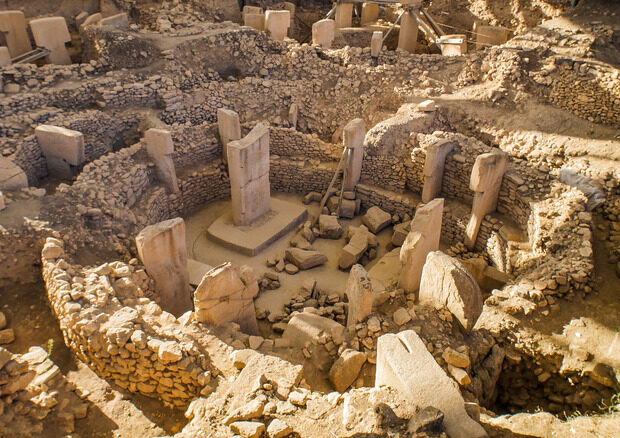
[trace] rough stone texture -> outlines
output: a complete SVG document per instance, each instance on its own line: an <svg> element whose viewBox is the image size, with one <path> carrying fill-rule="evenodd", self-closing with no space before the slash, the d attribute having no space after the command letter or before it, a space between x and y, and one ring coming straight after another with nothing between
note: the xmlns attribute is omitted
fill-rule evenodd
<svg viewBox="0 0 620 438"><path fill-rule="evenodd" d="M399 284L407 293L412 293L418 290L423 267L428 253L438 249L441 235L442 216L444 203L443 198L437 198L432 201L422 206L418 207L414 218L411 223L411 229L400 250L400 259L402 267L399 280Z"/></svg>
<svg viewBox="0 0 620 438"><path fill-rule="evenodd" d="M420 284L419 299L421 303L427 303L444 306L453 314L467 332L473 328L482 311L483 301L479 286L464 266L457 260L439 251L428 253L423 270Z"/></svg>
<svg viewBox="0 0 620 438"><path fill-rule="evenodd" d="M379 207L373 206L366 212L362 218L362 222L367 226L370 232L377 235L377 233L391 224L391 215L383 210Z"/></svg>
<svg viewBox="0 0 620 438"><path fill-rule="evenodd" d="M292 263L300 269L303 270L307 270L317 266L319 266L327 262L327 256L317 251L311 250L305 250L298 248L288 248L285 252L285 256L286 260Z"/></svg>
<svg viewBox="0 0 620 438"><path fill-rule="evenodd" d="M305 346L306 342L317 343L322 339L342 337L345 327L342 325L330 319L319 316L312 313L305 312L295 314L289 321L282 337L288 339L292 345L301 347Z"/></svg>
<svg viewBox="0 0 620 438"><path fill-rule="evenodd" d="M352 266L345 288L345 294L348 298L349 302L347 323L347 327L354 327L358 322L362 322L372 312L373 296L372 286L367 273L363 266L358 264Z"/></svg>
<svg viewBox="0 0 620 438"><path fill-rule="evenodd" d="M444 424L449 437L462 438L487 437L486 433L482 427L470 418L465 410L464 401L453 381L449 378L428 351L419 336L413 331L404 331L396 335L392 334L387 334L380 337L377 346L377 365L375 383L376 388L382 385L389 386L397 390L400 396L414 404L435 407L443 412L445 416Z"/></svg>
<svg viewBox="0 0 620 438"><path fill-rule="evenodd" d="M256 275L252 269L246 266L234 269L230 263L225 263L207 272L194 293L195 317L197 321L218 325L232 321L237 322L245 333L252 334L258 334L258 330L254 300L258 293L259 289Z"/></svg>
<svg viewBox="0 0 620 438"><path fill-rule="evenodd" d="M187 255L185 239L185 224L182 218L176 218L146 227L136 237L136 244L139 256L145 266L147 271L154 279L157 292L161 299L162 307L174 314L179 315L191 308L191 303L189 291L189 275L187 269Z"/></svg>
<svg viewBox="0 0 620 438"><path fill-rule="evenodd" d="M338 217L330 215L320 215L318 224L319 226L319 235L321 238L332 239L340 239L343 234L343 230L341 226L338 221Z"/></svg>
<svg viewBox="0 0 620 438"><path fill-rule="evenodd" d="M355 350L346 349L334 363L329 372L329 378L334 387L337 391L342 393L346 391L352 383L356 380L363 365L366 361L366 357L365 354Z"/></svg>

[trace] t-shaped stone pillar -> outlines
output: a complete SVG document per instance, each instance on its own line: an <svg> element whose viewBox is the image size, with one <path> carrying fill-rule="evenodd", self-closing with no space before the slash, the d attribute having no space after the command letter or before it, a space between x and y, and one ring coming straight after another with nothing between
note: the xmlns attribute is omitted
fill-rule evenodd
<svg viewBox="0 0 620 438"><path fill-rule="evenodd" d="M400 24L400 28L398 44L398 48L406 51L410 53L414 53L417 45L418 28L418 24L416 19L413 14L416 12L405 12L402 17Z"/></svg>
<svg viewBox="0 0 620 438"><path fill-rule="evenodd" d="M187 266L187 260L185 226L183 218L175 218L145 227L136 237L136 243L138 254L148 273L155 280L155 288L160 298L160 304L163 309L178 316L192 308L191 298L189 291L189 276Z"/></svg>
<svg viewBox="0 0 620 438"><path fill-rule="evenodd" d="M371 56L375 58L379 56L381 52L383 44L383 33L380 31L376 31L372 33L371 42Z"/></svg>
<svg viewBox="0 0 620 438"><path fill-rule="evenodd" d="M312 36L313 44L317 44L324 48L328 49L332 47L331 46L335 37L336 25L336 21L329 19L325 19L315 22L312 26Z"/></svg>
<svg viewBox="0 0 620 438"><path fill-rule="evenodd" d="M477 157L472 172L470 182L470 189L475 191L472 208L472 214L466 229L465 242L465 246L469 249L473 251L481 222L484 216L496 210L497 206L497 202L502 180L508 164L508 156L504 151L498 151L482 154Z"/></svg>
<svg viewBox="0 0 620 438"><path fill-rule="evenodd" d="M150 158L155 163L157 176L160 181L164 184L169 193L178 193L179 190L174 163L170 155L174 152L174 145L170 131L162 129L151 128L145 132L146 151Z"/></svg>
<svg viewBox="0 0 620 438"><path fill-rule="evenodd" d="M228 162L227 150L229 142L241 139L241 131L239 117L237 112L223 108L219 108L217 111L218 129L223 150L223 159L224 163Z"/></svg>
<svg viewBox="0 0 620 438"><path fill-rule="evenodd" d="M427 203L440 194L442 186L442 181L444 170L445 160L448 154L454 149L455 145L452 141L446 140L440 140L428 146L426 153L424 169L424 185L422 193L422 202Z"/></svg>
<svg viewBox="0 0 620 438"><path fill-rule="evenodd" d="M35 135L47 162L48 172L52 175L63 178L71 178L74 172L70 166L78 167L85 162L85 155L84 138L81 132L61 127L49 125L40 125L35 130Z"/></svg>
<svg viewBox="0 0 620 438"><path fill-rule="evenodd" d="M71 37L67 27L66 20L62 17L47 17L30 21L30 25L36 44L52 51L46 58L49 64L67 65L71 63L71 59L64 43L71 42Z"/></svg>
<svg viewBox="0 0 620 438"><path fill-rule="evenodd" d="M336 7L335 17L336 27L341 28L351 27L352 25L353 3L349 3L341 2Z"/></svg>
<svg viewBox="0 0 620 438"><path fill-rule="evenodd" d="M246 137L237 141L231 141L228 145L228 166L230 179L233 216L233 221L237 226L248 225L261 216L270 211L271 206L270 195L269 170L269 130L265 125L258 123Z"/></svg>
<svg viewBox="0 0 620 438"><path fill-rule="evenodd" d="M32 50L32 46L29 39L26 27L26 20L23 12L19 11L0 11L0 32L4 33L7 46L10 53L13 58L28 52Z"/></svg>
<svg viewBox="0 0 620 438"><path fill-rule="evenodd" d="M278 41L283 41L287 35L291 19L289 10L268 10L265 14L265 28L272 38Z"/></svg>
<svg viewBox="0 0 620 438"><path fill-rule="evenodd" d="M362 5L361 26L363 26L376 21L378 17L379 13L379 5L375 3L365 3Z"/></svg>
<svg viewBox="0 0 620 438"><path fill-rule="evenodd" d="M348 310L347 327L353 327L359 322L363 321L371 313L372 309L373 296L371 282L366 271L362 265L357 264L351 267L350 273L345 286L345 294L348 298L349 304Z"/></svg>
<svg viewBox="0 0 620 438"><path fill-rule="evenodd" d="M345 147L350 149L350 153L345 180L343 182L343 191L354 191L360 179L364 152L365 124L363 120L359 118L351 121L344 127L343 134L343 143Z"/></svg>
<svg viewBox="0 0 620 438"><path fill-rule="evenodd" d="M429 252L438 250L441 233L442 217L444 202L444 198L437 198L426 204L418 207L411 223L411 229L405 240L400 250L401 272L399 280L399 285L408 293L412 293L418 290L424 264L427 256Z"/></svg>

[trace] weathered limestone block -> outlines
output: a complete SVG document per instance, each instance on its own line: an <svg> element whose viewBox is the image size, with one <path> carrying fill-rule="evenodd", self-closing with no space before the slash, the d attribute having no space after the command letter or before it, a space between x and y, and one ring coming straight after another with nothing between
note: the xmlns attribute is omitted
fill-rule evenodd
<svg viewBox="0 0 620 438"><path fill-rule="evenodd" d="M371 56L375 58L379 56L382 50L383 44L383 33L380 31L376 31L372 33L371 42Z"/></svg>
<svg viewBox="0 0 620 438"><path fill-rule="evenodd" d="M206 273L194 294L195 316L197 321L218 325L232 321L237 322L245 333L252 334L258 334L258 330L254 300L259 291L258 280L253 270L246 266L235 268L228 262L213 269Z"/></svg>
<svg viewBox="0 0 620 438"><path fill-rule="evenodd" d="M374 3L363 3L362 8L361 21L360 23L362 27L377 20L379 15L379 5Z"/></svg>
<svg viewBox="0 0 620 438"><path fill-rule="evenodd" d="M362 367L366 360L366 356L364 353L350 349L345 349L340 356L334 363L330 369L329 374L330 381L336 390L341 393L345 392L357 378Z"/></svg>
<svg viewBox="0 0 620 438"><path fill-rule="evenodd" d="M440 37L438 44L441 50L443 56L459 56L463 55L467 53L467 35L463 34L452 34Z"/></svg>
<svg viewBox="0 0 620 438"><path fill-rule="evenodd" d="M148 273L155 280L155 289L161 299L161 307L177 316L192 308L189 290L189 279L187 267L187 256L185 236L185 224L182 218L173 218L144 228L136 237L136 243L138 254Z"/></svg>
<svg viewBox="0 0 620 438"><path fill-rule="evenodd" d="M500 45L506 43L509 33L507 29L498 26L482 25L476 23L474 27L474 31L476 35L476 51L493 45Z"/></svg>
<svg viewBox="0 0 620 438"><path fill-rule="evenodd" d="M426 153L424 168L424 185L422 193L422 202L427 203L439 195L441 191L445 160L448 154L453 151L455 144L449 140L440 140L428 146Z"/></svg>
<svg viewBox="0 0 620 438"><path fill-rule="evenodd" d="M28 180L24 171L10 160L0 156L0 190L13 191L28 187Z"/></svg>
<svg viewBox="0 0 620 438"><path fill-rule="evenodd" d="M111 26L124 29L129 27L129 19L127 13L120 13L101 19L100 24L103 26Z"/></svg>
<svg viewBox="0 0 620 438"><path fill-rule="evenodd" d="M63 178L70 178L74 175L75 171L71 166L76 167L82 165L85 160L84 137L80 132L61 127L46 125L40 125L35 130L35 134L38 142L46 158L47 166L49 174L55 176Z"/></svg>
<svg viewBox="0 0 620 438"><path fill-rule="evenodd" d="M352 27L352 22L353 8L354 4L350 3L340 2L336 7L335 17L336 27L341 28Z"/></svg>
<svg viewBox="0 0 620 438"><path fill-rule="evenodd" d="M410 13L405 13L402 17L400 24L400 28L398 44L398 48L406 51L410 53L414 53L417 46L418 28L418 24L414 16Z"/></svg>
<svg viewBox="0 0 620 438"><path fill-rule="evenodd" d="M145 138L147 154L155 164L158 179L163 183L169 193L178 193L179 189L178 184L175 167L171 155L174 151L174 145L170 131L162 129L152 128L145 132Z"/></svg>
<svg viewBox="0 0 620 438"><path fill-rule="evenodd" d="M223 149L223 159L226 164L228 159L228 146L229 142L239 140L241 139L241 131L239 117L237 112L223 108L218 108L217 112L218 130Z"/></svg>
<svg viewBox="0 0 620 438"><path fill-rule="evenodd" d="M69 53L64 44L72 40L64 17L47 17L30 21L30 26L35 41L37 45L47 48L51 51L50 55L46 58L48 63L52 64L65 65L71 64Z"/></svg>
<svg viewBox="0 0 620 438"><path fill-rule="evenodd" d="M349 304L348 310L347 327L354 327L357 323L362 321L372 313L373 296L372 285L367 272L362 265L356 264L351 268L345 288L345 294L348 298Z"/></svg>
<svg viewBox="0 0 620 438"><path fill-rule="evenodd" d="M0 67L6 66L11 64L11 56L8 47L3 46L1 47L0 48Z"/></svg>
<svg viewBox="0 0 620 438"><path fill-rule="evenodd" d="M298 248L288 248L285 252L285 259L296 266L301 270L307 270L317 266L319 266L327 262L327 256L317 251L309 250L305 250Z"/></svg>
<svg viewBox="0 0 620 438"><path fill-rule="evenodd" d="M291 20L291 15L289 10L267 10L265 13L265 28L272 38L278 41L283 41L287 35Z"/></svg>
<svg viewBox="0 0 620 438"><path fill-rule="evenodd" d="M391 224L391 215L382 210L379 206L374 206L369 209L362 218L362 223L367 226L371 233L376 234Z"/></svg>
<svg viewBox="0 0 620 438"><path fill-rule="evenodd" d="M342 339L345 327L332 319L326 318L312 313L304 312L292 315L283 334L283 338L288 339L293 346L303 347L308 342L316 344L324 337L336 339Z"/></svg>
<svg viewBox="0 0 620 438"><path fill-rule="evenodd" d="M497 151L488 153L482 154L477 157L472 171L470 182L470 189L475 192L472 207L472 214L469 222L466 228L465 239L465 246L472 251L474 247L480 226L484 216L496 210L499 193L503 177L508 165L508 156L505 152Z"/></svg>
<svg viewBox="0 0 620 438"><path fill-rule="evenodd" d="M351 121L344 127L343 134L343 145L350 150L350 154L347 166L346 178L343 182L343 191L354 191L360 179L363 161L364 151L364 140L366 132L363 119L358 118Z"/></svg>
<svg viewBox="0 0 620 438"><path fill-rule="evenodd" d="M257 14L259 13L245 13L244 16L244 26L248 26L260 31L265 31L265 16L263 13Z"/></svg>
<svg viewBox="0 0 620 438"><path fill-rule="evenodd" d="M467 332L471 331L482 311L483 300L480 288L471 274L459 261L439 251L435 251L428 254L422 273L419 294L420 303L427 303L446 307L455 317Z"/></svg>
<svg viewBox="0 0 620 438"><path fill-rule="evenodd" d="M349 227L346 236L349 240L347 245L342 250L339 259L339 265L340 269L347 269L349 268L359 261L365 252L369 247L373 248L377 246L378 242L376 236L368 231L367 227L363 225L356 227Z"/></svg>
<svg viewBox="0 0 620 438"><path fill-rule="evenodd" d="M0 11L0 32L4 33L5 41L11 56L13 58L28 52L32 50L32 46L29 39L26 27L26 20L23 12L21 11L11 10L13 11Z"/></svg>
<svg viewBox="0 0 620 438"><path fill-rule="evenodd" d="M319 229L319 237L327 239L340 239L343 234L343 230L336 216L328 215L320 215L318 223Z"/></svg>
<svg viewBox="0 0 620 438"><path fill-rule="evenodd" d="M261 7L255 6L245 5L242 10L242 15L244 16L247 14L263 14L263 10Z"/></svg>
<svg viewBox="0 0 620 438"><path fill-rule="evenodd" d="M418 290L423 267L428 253L438 249L441 233L442 217L444 201L443 198L437 198L432 201L422 206L418 207L414 218L411 223L411 230L401 248L400 255L400 259L402 267L399 281L399 285L408 293L412 293Z"/></svg>
<svg viewBox="0 0 620 438"><path fill-rule="evenodd" d="M316 22L312 25L312 36L313 44L317 44L326 49L329 49L334 41L336 29L336 22L331 19L324 19Z"/></svg>
<svg viewBox="0 0 620 438"><path fill-rule="evenodd" d="M384 385L395 389L406 402L419 406L433 406L445 414L444 425L449 436L455 438L468 438L487 437L486 433L480 425L470 418L465 409L465 403L455 383L446 374L426 348L423 342L414 331L409 330L394 334L387 334L379 337L377 345L377 355L375 387Z"/></svg>
<svg viewBox="0 0 620 438"><path fill-rule="evenodd" d="M247 136L240 140L228 142L228 166L230 179L233 216L233 220L236 226L248 225L269 211L271 207L270 198L269 167L269 130L265 125L258 123Z"/></svg>

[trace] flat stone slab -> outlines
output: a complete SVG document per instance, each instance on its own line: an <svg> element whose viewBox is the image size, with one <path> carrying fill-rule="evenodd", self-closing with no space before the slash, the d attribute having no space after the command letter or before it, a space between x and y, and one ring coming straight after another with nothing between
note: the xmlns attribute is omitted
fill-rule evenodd
<svg viewBox="0 0 620 438"><path fill-rule="evenodd" d="M190 285L194 286L198 286L202 280L205 274L210 271L214 267L192 259L188 259L188 263L189 281Z"/></svg>
<svg viewBox="0 0 620 438"><path fill-rule="evenodd" d="M300 223L306 220L308 213L305 207L290 202L272 198L270 211L247 226L236 226L233 221L232 206L209 227L207 231L208 237L222 245L249 256L255 256L294 228Z"/></svg>

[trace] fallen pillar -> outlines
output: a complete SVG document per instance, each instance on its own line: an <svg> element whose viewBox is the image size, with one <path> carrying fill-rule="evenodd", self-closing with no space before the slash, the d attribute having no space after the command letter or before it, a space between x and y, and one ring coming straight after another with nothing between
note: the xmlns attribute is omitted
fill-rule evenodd
<svg viewBox="0 0 620 438"><path fill-rule="evenodd" d="M442 217L444 202L444 198L436 198L430 202L417 208L414 218L411 223L411 229L401 248L400 253L401 271L399 279L399 285L408 293L412 293L418 290L424 264L427 256L429 252L437 250L439 247L441 233Z"/></svg>
<svg viewBox="0 0 620 438"><path fill-rule="evenodd" d="M283 41L287 35L290 26L291 16L290 12L287 10L269 10L265 12L265 28L266 30L274 40Z"/></svg>
<svg viewBox="0 0 620 438"><path fill-rule="evenodd" d="M482 311L483 305L483 298L478 283L462 263L440 251L435 251L428 254L423 268L418 296L420 303L428 303L434 306L442 306L448 309L459 322L466 332L471 331Z"/></svg>
<svg viewBox="0 0 620 438"><path fill-rule="evenodd" d="M237 112L223 108L219 108L217 111L218 130L223 150L223 159L224 163L228 163L228 142L235 141L241 139L241 131L239 117Z"/></svg>
<svg viewBox="0 0 620 438"><path fill-rule="evenodd" d="M328 19L324 19L316 22L312 25L312 38L313 44L317 44L326 49L329 49L334 41L336 29L336 24L334 20Z"/></svg>
<svg viewBox="0 0 620 438"><path fill-rule="evenodd" d="M71 59L65 43L72 41L64 17L47 17L30 21L30 26L36 45L48 48L51 52L46 59L49 64L64 65L71 64Z"/></svg>
<svg viewBox="0 0 620 438"><path fill-rule="evenodd" d="M455 144L449 140L440 140L428 146L426 153L424 168L424 185L421 198L423 203L427 203L439 195L441 191L446 156L453 151Z"/></svg>
<svg viewBox="0 0 620 438"><path fill-rule="evenodd" d="M345 287L345 294L348 298L349 303L348 310L347 327L354 327L357 323L362 321L371 314L372 310L373 296L372 287L367 272L362 265L356 264L351 269Z"/></svg>
<svg viewBox="0 0 620 438"><path fill-rule="evenodd" d="M32 46L29 39L26 27L26 20L23 12L21 11L11 10L13 11L0 11L0 33L3 33L6 44L10 53L11 58L14 58L25 53L32 51Z"/></svg>
<svg viewBox="0 0 620 438"><path fill-rule="evenodd" d="M158 180L162 182L169 193L178 193L179 190L175 167L171 155L174 151L174 147L172 137L170 131L162 129L151 128L145 132L146 151L150 158L155 163L157 176Z"/></svg>
<svg viewBox="0 0 620 438"><path fill-rule="evenodd" d="M432 406L440 410L445 415L444 424L447 434L452 438L481 438L487 436L485 430L468 415L465 409L465 402L456 385L437 363L420 338L414 331L408 330L395 334L386 334L378 338L377 349L375 387L387 386L396 390L404 402L419 406Z"/></svg>
<svg viewBox="0 0 620 438"><path fill-rule="evenodd" d="M258 123L247 136L240 140L228 142L228 166L230 179L233 216L233 220L236 226L248 225L266 213L270 211L269 152L269 130L265 125Z"/></svg>
<svg viewBox="0 0 620 438"><path fill-rule="evenodd" d="M482 154L477 157L471 173L470 184L470 189L475 192L472 207L472 213L465 234L465 245L470 251L474 248L480 225L484 216L496 210L499 193L503 177L508 165L508 155L500 150L488 153Z"/></svg>
<svg viewBox="0 0 620 438"><path fill-rule="evenodd" d="M189 287L189 277L187 265L187 258L185 228L185 224L182 218L175 218L145 227L136 237L136 245L139 257L150 276L154 279L156 292L160 298L160 304L163 309L177 316L192 308Z"/></svg>
<svg viewBox="0 0 620 438"><path fill-rule="evenodd" d="M229 262L207 271L194 293L195 319L199 322L205 322L218 326L227 322L237 322L245 333L252 334L258 334L258 329L254 299L259 291L258 280L253 270L246 265L235 269Z"/></svg>

